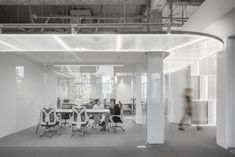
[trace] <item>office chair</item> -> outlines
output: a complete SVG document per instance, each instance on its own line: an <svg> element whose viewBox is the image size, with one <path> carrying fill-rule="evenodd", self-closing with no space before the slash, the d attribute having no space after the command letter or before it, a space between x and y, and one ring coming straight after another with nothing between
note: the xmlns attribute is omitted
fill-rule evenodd
<svg viewBox="0 0 235 157"><path fill-rule="evenodd" d="M56 116L56 112L54 108L42 108L40 118L40 125L41 127L45 127L45 131L44 129L40 134L40 138L41 137L44 135L49 135L47 136L51 137L56 134L60 135L60 132L58 131L59 121L58 121Z"/></svg>
<svg viewBox="0 0 235 157"><path fill-rule="evenodd" d="M121 125L117 125L123 123L122 110L122 105L120 101L119 100L119 104L114 105L113 112L112 110L113 114L112 112L113 115L110 116L110 120L111 124L109 127L109 128L113 129L114 132L116 132L116 129L119 128L123 131L125 131L123 127Z"/></svg>
<svg viewBox="0 0 235 157"><path fill-rule="evenodd" d="M64 112L66 113L61 113L61 119L65 121L61 123L61 127L64 126L69 125L67 126L71 127L70 123L67 122L67 119L68 121L71 117L71 113L68 113ZM62 109L72 109L73 105L74 104L67 103L63 103L62 105Z"/></svg>
<svg viewBox="0 0 235 157"><path fill-rule="evenodd" d="M73 115L72 130L72 136L74 135L76 131L80 132L81 136L86 135L84 134L88 134L87 133L88 117L86 112L86 108L82 107L78 108L79 107L75 107L74 109L73 107Z"/></svg>

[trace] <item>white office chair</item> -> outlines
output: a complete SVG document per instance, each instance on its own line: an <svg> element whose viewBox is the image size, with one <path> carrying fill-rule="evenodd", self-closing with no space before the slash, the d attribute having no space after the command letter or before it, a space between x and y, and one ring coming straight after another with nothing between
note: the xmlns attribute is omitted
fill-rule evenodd
<svg viewBox="0 0 235 157"><path fill-rule="evenodd" d="M87 133L88 117L86 112L86 108L84 107L74 107L73 110L73 115L72 130L72 137L78 130L82 136L86 134L87 134Z"/></svg>
<svg viewBox="0 0 235 157"><path fill-rule="evenodd" d="M46 134L50 136L50 137L56 134L60 135L60 133L56 127L60 126L59 125L59 121L57 119L56 112L54 108L42 108L40 116L40 125L41 127L45 127L45 129L40 133L40 137Z"/></svg>

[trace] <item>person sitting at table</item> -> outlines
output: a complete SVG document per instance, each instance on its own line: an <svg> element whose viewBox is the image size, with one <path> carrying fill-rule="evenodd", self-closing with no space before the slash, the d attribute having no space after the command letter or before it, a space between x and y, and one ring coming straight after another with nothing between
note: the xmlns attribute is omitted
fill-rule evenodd
<svg viewBox="0 0 235 157"><path fill-rule="evenodd" d="M94 104L93 109L104 109L104 105L102 104L101 103L100 99L95 99L95 106Z"/></svg>
<svg viewBox="0 0 235 157"><path fill-rule="evenodd" d="M113 108L114 107L116 103L116 99L115 98L111 98L110 100L110 104L109 108Z"/></svg>
<svg viewBox="0 0 235 157"><path fill-rule="evenodd" d="M110 111L110 113L109 114L105 114L102 118L101 123L100 121L99 126L103 127L102 128L101 131L106 131L106 126L107 126L109 121L109 117L113 114L114 107L116 104L116 99L115 98L111 98L110 101L110 103L108 107L107 107Z"/></svg>
<svg viewBox="0 0 235 157"><path fill-rule="evenodd" d="M104 121L105 117L105 115L101 114L95 114L94 117L94 125L96 126ZM103 103L102 105L100 99L95 99L95 106L94 104L93 109L104 109Z"/></svg>

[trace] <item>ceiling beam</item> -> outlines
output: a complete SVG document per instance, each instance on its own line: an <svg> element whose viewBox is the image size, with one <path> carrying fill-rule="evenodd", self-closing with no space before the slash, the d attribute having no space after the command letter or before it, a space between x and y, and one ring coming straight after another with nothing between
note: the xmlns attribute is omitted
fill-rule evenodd
<svg viewBox="0 0 235 157"><path fill-rule="evenodd" d="M0 0L0 5L123 5L124 0ZM145 5L147 4L146 0L125 0L125 4L138 5Z"/></svg>

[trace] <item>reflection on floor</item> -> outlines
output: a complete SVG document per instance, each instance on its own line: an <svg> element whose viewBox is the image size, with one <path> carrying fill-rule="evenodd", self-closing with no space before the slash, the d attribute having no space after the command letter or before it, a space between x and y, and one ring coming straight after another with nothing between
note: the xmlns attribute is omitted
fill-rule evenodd
<svg viewBox="0 0 235 157"><path fill-rule="evenodd" d="M231 148L230 151L231 153L235 154L235 148Z"/></svg>
<svg viewBox="0 0 235 157"><path fill-rule="evenodd" d="M30 128L0 139L0 147L114 147L118 146L122 147L131 146L136 147L136 145L143 145L145 141L144 140L145 130L143 125L136 125L134 122L132 117L125 117L123 125L124 129L125 127L125 132L120 131L122 130L117 130L117 132L111 132L110 135L108 131L100 131L101 127L95 128L91 128L88 130L89 134L82 137L79 133L75 133L73 137L71 128L67 127L60 128L61 135L56 135L52 137L38 137L40 136L35 134L36 127Z"/></svg>
<svg viewBox="0 0 235 157"><path fill-rule="evenodd" d="M177 126L175 125L167 125L166 142L162 145L153 145L149 146L145 149L139 149L135 146L143 144L144 140L144 126L136 125L130 119L125 121L125 125L126 129L125 133L110 134L101 132L97 130L93 134L82 137L78 135L73 138L65 133L70 130L65 129L61 136L49 138L46 137L40 138L34 135L34 128L29 129L4 138L0 139L0 156L8 157L28 157L32 156L37 157L79 157L77 156L86 157L108 157L112 156L117 157L140 157L144 156L149 157L207 157L211 156L216 157L235 157L235 155L224 149L216 145L215 135L216 131L214 127L204 127L202 131L197 131L196 128L190 127L185 127L186 131L178 131Z"/></svg>

